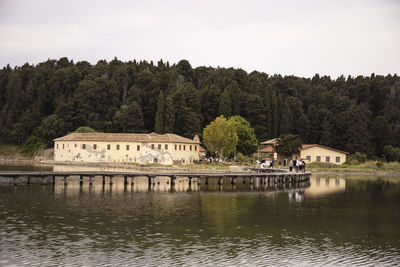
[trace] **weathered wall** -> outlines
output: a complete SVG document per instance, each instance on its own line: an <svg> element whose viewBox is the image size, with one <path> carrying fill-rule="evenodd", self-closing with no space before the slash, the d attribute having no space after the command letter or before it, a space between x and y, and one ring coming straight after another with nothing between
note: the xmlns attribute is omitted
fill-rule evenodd
<svg viewBox="0 0 400 267"><path fill-rule="evenodd" d="M133 142L108 142L86 141L55 141L54 158L55 161L62 161L69 162L73 161L84 162L122 162L144 164L156 162L167 165L175 163L189 163L199 159L199 145L195 144L173 143ZM108 149L107 145L110 145L110 149ZM137 146L141 146L138 151ZM83 149L83 145L87 146ZM119 145L119 149L117 149L117 145ZM94 145L98 146L95 149ZM154 145L154 150L151 146ZM162 147L159 149L159 144ZM129 146L129 151L126 147Z"/></svg>

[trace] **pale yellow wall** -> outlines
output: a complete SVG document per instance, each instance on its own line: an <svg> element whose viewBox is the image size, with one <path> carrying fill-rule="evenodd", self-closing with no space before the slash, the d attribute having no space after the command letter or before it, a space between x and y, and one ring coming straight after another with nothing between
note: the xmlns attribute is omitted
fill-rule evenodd
<svg viewBox="0 0 400 267"><path fill-rule="evenodd" d="M317 156L320 156L321 160L320 162L324 162L324 163L328 162L326 160L327 156L331 157L329 163L340 164L341 164L345 163L346 159L346 154L335 151L321 147L312 147L307 149L300 151L300 157L301 159L305 159L308 157L306 156L311 156L311 160L305 162L317 162ZM336 157L340 157L340 162L336 162Z"/></svg>
<svg viewBox="0 0 400 267"><path fill-rule="evenodd" d="M157 158L158 163L164 164L183 163L190 163L194 160L199 160L199 144L192 144L176 143L177 147L175 151L175 143L141 142L109 142L87 141L55 141L54 156L54 161L64 161L69 162L73 161L82 162L129 162L142 164L153 163L155 158ZM87 145L85 149L81 148L83 144ZM110 150L107 150L107 145L111 145ZM137 145L140 145L140 151L137 150ZM94 149L94 144L98 145L96 149ZM128 144L129 146L129 150L125 149ZM158 145L161 145L161 149L158 149ZM165 149L165 145L168 145L168 149ZM152 144L154 144L154 149L152 149ZM117 145L119 145L119 150L117 150ZM191 145L192 150L189 149Z"/></svg>

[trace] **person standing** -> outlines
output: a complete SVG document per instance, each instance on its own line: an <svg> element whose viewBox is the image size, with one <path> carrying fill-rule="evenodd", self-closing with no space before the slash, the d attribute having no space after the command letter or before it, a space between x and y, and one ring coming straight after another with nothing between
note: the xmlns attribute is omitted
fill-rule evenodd
<svg viewBox="0 0 400 267"><path fill-rule="evenodd" d="M289 164L289 171L292 172L293 166L293 161L290 161Z"/></svg>
<svg viewBox="0 0 400 267"><path fill-rule="evenodd" d="M292 163L293 165L292 166L297 172L297 158L293 160Z"/></svg>
<svg viewBox="0 0 400 267"><path fill-rule="evenodd" d="M306 169L306 164L304 160L302 161L303 165L303 173L305 173Z"/></svg>

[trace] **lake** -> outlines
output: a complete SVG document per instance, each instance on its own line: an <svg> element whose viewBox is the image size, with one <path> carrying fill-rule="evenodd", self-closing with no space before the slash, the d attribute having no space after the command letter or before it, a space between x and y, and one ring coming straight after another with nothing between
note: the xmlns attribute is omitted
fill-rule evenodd
<svg viewBox="0 0 400 267"><path fill-rule="evenodd" d="M14 266L105 265L149 265L172 266L176 265L227 266L304 265L360 266L371 265L388 266L399 265L400 258L400 183L387 181L376 177L333 176L313 175L309 184L301 188L281 187L267 187L238 183L235 188L227 182L221 189L213 179L208 186L196 184L189 188L185 180L178 181L173 191L164 179L149 189L146 179L140 180L132 187L123 185L122 179L116 180L113 186L107 184L103 187L99 179L91 187L86 183L80 188L78 180L71 181L66 188L60 180L56 185L6 186L0 187L0 266Z"/></svg>

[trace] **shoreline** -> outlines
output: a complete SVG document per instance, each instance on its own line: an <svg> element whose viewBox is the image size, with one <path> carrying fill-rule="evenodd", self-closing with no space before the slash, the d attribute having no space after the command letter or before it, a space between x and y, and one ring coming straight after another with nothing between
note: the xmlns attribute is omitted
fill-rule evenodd
<svg viewBox="0 0 400 267"><path fill-rule="evenodd" d="M147 170L174 170L178 169L184 171L190 171L197 170L219 172L230 172L233 170L236 172L240 171L245 172L247 167L253 167L249 165L231 164L198 164L176 165L165 165L167 166L159 165L141 165L129 163L121 163L99 162L94 163L74 162L56 162L53 160L41 160L22 158L18 159L0 158L0 164L7 165L5 164L16 165L28 165L48 167L60 166L67 167L97 168L104 169L124 169ZM352 176L396 176L400 177L400 171L392 171L383 169L381 170L361 170L354 169L354 165L351 165L353 169L347 168L337 169L333 170L316 168L306 168L314 175L320 176L321 175L336 175L341 176L345 175Z"/></svg>

